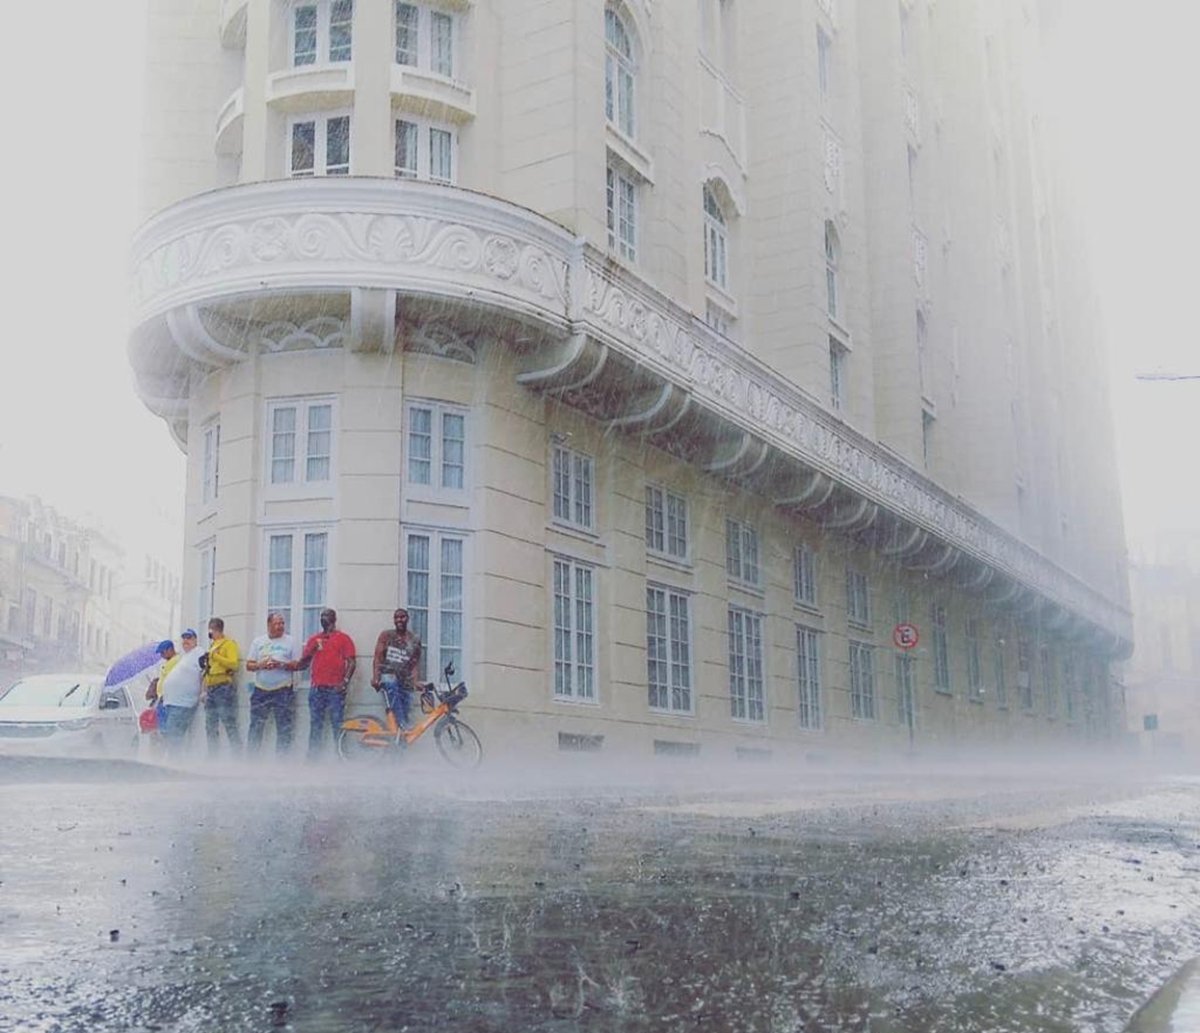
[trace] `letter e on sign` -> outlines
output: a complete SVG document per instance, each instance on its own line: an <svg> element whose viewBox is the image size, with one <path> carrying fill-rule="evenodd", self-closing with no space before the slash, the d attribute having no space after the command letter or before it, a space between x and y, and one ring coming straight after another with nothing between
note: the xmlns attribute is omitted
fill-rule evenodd
<svg viewBox="0 0 1200 1033"><path fill-rule="evenodd" d="M919 633L917 627L910 623L901 623L894 626L892 638L894 645L901 650L910 650L916 647L919 641Z"/></svg>

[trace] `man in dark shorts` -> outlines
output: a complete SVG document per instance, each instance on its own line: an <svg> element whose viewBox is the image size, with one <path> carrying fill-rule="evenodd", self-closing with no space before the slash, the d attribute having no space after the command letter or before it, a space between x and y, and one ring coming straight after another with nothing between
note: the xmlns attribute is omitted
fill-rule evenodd
<svg viewBox="0 0 1200 1033"><path fill-rule="evenodd" d="M378 637L374 652L371 686L376 690L384 692L388 707L402 727L409 728L411 703L422 653L422 643L416 633L409 630L409 612L402 607L394 611L394 628L385 630Z"/></svg>
<svg viewBox="0 0 1200 1033"><path fill-rule="evenodd" d="M335 739L343 724L346 692L356 667L355 647L351 638L336 628L337 615L333 609L326 608L319 614L322 631L311 636L305 644L300 659L285 663L288 671L302 670L312 666L309 694L310 725L308 759L315 760L321 751L325 721L327 715Z"/></svg>

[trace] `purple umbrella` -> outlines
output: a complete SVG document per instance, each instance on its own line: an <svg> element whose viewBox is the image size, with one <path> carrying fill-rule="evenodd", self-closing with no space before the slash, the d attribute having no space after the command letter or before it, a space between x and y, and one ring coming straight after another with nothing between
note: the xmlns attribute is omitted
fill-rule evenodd
<svg viewBox="0 0 1200 1033"><path fill-rule="evenodd" d="M157 642L141 647L119 658L108 671L105 681L106 687L121 683L153 666L157 665L162 659L157 650Z"/></svg>

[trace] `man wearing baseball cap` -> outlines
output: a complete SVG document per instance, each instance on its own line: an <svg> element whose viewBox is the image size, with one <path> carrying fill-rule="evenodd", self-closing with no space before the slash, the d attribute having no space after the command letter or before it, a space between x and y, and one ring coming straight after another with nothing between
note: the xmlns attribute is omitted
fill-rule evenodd
<svg viewBox="0 0 1200 1033"><path fill-rule="evenodd" d="M172 658L164 668L159 680L161 703L160 727L164 734L168 751L175 754L181 749L198 706L203 670L200 665L201 654L196 650L197 640L195 631L189 628L181 634L182 654L175 655L172 648Z"/></svg>

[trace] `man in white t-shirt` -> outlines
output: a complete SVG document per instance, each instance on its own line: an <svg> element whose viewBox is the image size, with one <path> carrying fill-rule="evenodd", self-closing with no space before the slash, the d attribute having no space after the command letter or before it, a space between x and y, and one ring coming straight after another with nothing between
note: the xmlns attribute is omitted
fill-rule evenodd
<svg viewBox="0 0 1200 1033"><path fill-rule="evenodd" d="M285 618L280 612L273 612L267 617L267 635L261 635L253 640L246 655L246 667L253 677L253 686L250 702L250 720L247 743L247 753L255 753L260 749L264 730L269 717L274 713L276 733L276 754L283 755L291 749L295 707L294 690L294 672L286 665L298 659L295 641L285 632Z"/></svg>
<svg viewBox="0 0 1200 1033"><path fill-rule="evenodd" d="M159 690L166 717L162 731L169 752L178 752L188 732L199 702L203 670L200 665L201 653L197 648L197 633L189 627L181 635L182 653L176 658L159 684Z"/></svg>

